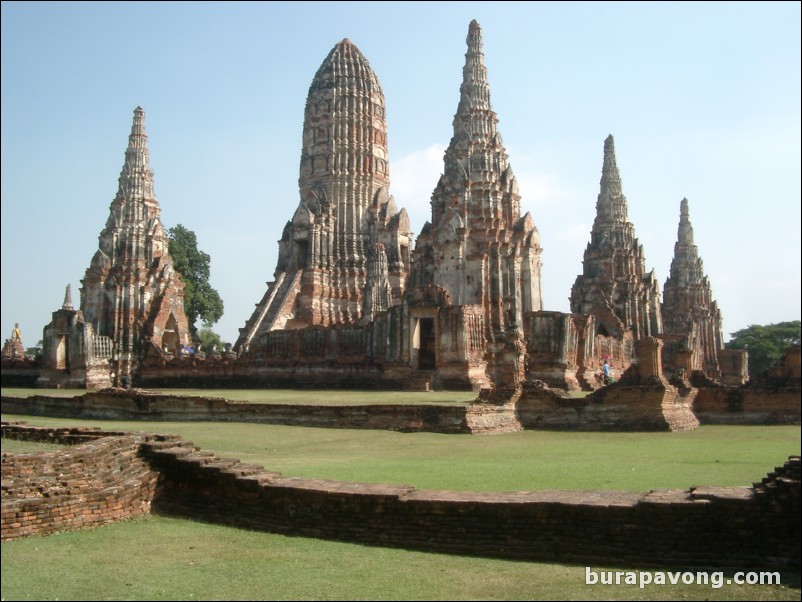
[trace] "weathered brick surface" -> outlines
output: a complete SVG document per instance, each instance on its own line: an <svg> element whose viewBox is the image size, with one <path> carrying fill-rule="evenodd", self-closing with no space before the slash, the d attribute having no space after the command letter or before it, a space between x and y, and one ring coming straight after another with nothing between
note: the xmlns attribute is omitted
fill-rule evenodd
<svg viewBox="0 0 802 602"><path fill-rule="evenodd" d="M313 479L287 478L272 472L239 477L172 454L170 449L153 452L152 457L163 477L153 508L165 513L280 533L442 552L549 561L657 566L746 567L798 568L800 555L800 507L798 458L793 459L770 483L781 482L756 491L746 487L654 491L646 494L610 491L548 491L505 493L419 491L409 486L348 483Z"/></svg>
<svg viewBox="0 0 802 602"><path fill-rule="evenodd" d="M3 539L95 524L147 511L151 498L153 511L271 532L432 551L546 561L662 566L800 569L800 457L793 457L754 487L697 487L686 490L659 490L646 493L607 491L545 491L504 493L421 491L402 485L369 484L286 477L256 466L218 457L176 437L93 432L90 441L61 454L3 455ZM47 478L69 466L73 480L57 487L82 487L86 495L60 495L26 498L23 493L47 489ZM104 467L98 474L78 459ZM6 463L17 479L6 479ZM14 436L24 436L23 427L15 427Z"/></svg>
<svg viewBox="0 0 802 602"><path fill-rule="evenodd" d="M602 388L583 398L571 398L561 391L528 383L517 405L519 420L525 429L564 429L590 431L681 431L695 429L700 425L692 409L697 390L692 388L681 390L660 379L654 378L644 379L630 370L631 376L619 382Z"/></svg>
<svg viewBox="0 0 802 602"><path fill-rule="evenodd" d="M2 397L2 412L18 415L31 415L89 419L177 421L224 421L334 428L356 428L453 433L465 433L472 432L466 418L468 405L447 406L429 405L349 405L336 406L314 405L239 403L219 398L208 398L154 394L122 389L107 389L71 398L40 396L24 398ZM486 420L482 427L482 431L493 426Z"/></svg>
<svg viewBox="0 0 802 602"><path fill-rule="evenodd" d="M63 450L25 454L2 453L2 541L30 535L39 535L103 524L148 513L155 489L157 474L140 454L141 441L154 436L94 431L87 429L61 429L14 426L3 423L3 437L69 444Z"/></svg>
<svg viewBox="0 0 802 602"><path fill-rule="evenodd" d="M680 217L677 240L674 247L674 255L671 263L669 276L664 285L662 302L663 332L668 336L673 335L680 340L674 362L675 368L685 368L689 374L693 370L701 370L710 377L720 381L722 376L718 354L725 348L721 330L722 316L717 303L713 298L710 281L704 272L703 263L694 239L694 232L690 220L688 200L683 198L680 205Z"/></svg>
<svg viewBox="0 0 802 602"><path fill-rule="evenodd" d="M719 386L699 373L692 374L692 384L700 390L694 402L694 410L702 424L800 424L802 417L802 389L798 372L798 366L794 368L794 358L798 363L799 354L798 349L791 348L786 353L770 371L742 386L736 387Z"/></svg>

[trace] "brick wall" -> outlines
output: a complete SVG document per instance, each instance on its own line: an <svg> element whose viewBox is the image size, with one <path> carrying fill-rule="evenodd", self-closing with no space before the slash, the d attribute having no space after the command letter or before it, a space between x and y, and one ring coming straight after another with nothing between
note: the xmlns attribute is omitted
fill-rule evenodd
<svg viewBox="0 0 802 602"><path fill-rule="evenodd" d="M332 428L362 428L418 432L465 433L472 432L466 417L468 405L345 405L339 406L315 405L241 403L215 398L165 395L125 389L107 389L71 398L33 396L26 398L2 396L2 411L11 414L90 419L181 421L229 421Z"/></svg>
<svg viewBox="0 0 802 602"><path fill-rule="evenodd" d="M3 437L69 444L62 450L24 454L2 453L2 541L35 534L39 535L97 525L148 513L155 489L157 474L140 454L140 445L148 436L114 433L104 433L83 429L60 429L24 427L3 424Z"/></svg>
<svg viewBox="0 0 802 602"><path fill-rule="evenodd" d="M161 513L265 531L420 550L556 562L612 565L800 570L800 459L795 457L753 487L698 487L685 490L660 490L644 493L605 491L545 491L506 493L420 491L408 486L355 483L286 477L233 459L222 459L174 436L92 432L91 440L64 451L35 454L3 454L2 539L86 526L135 515L152 509ZM24 436L23 427L16 427L13 436ZM41 429L32 429L33 437L42 438Z"/></svg>
<svg viewBox="0 0 802 602"><path fill-rule="evenodd" d="M592 563L611 565L740 568L765 567L798 570L800 558L800 504L799 457L795 457L758 487L698 488L640 493L605 491L546 491L507 493L484 493L416 490L407 486L352 483L287 477L182 448L172 449L168 443L144 446L162 476L153 507L158 512L270 532L431 551L553 562Z"/></svg>
<svg viewBox="0 0 802 602"><path fill-rule="evenodd" d="M692 378L692 385L698 388L698 393L694 401L694 411L702 424L800 424L802 417L802 404L800 404L800 379L796 377L775 377L767 374L739 387L720 386L705 379L695 372Z"/></svg>

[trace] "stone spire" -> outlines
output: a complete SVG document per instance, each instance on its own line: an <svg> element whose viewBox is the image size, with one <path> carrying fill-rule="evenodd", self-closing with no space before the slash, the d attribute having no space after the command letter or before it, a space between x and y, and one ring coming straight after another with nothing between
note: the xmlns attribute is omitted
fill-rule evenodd
<svg viewBox="0 0 802 602"><path fill-rule="evenodd" d="M656 335L662 332L659 285L653 271L647 273L643 248L636 237L633 224L628 221L626 199L622 191L621 179L616 160L613 136L609 135L605 141L602 174L596 206L596 215L591 233L591 240L584 253L583 274L578 276L572 289L570 301L572 313L594 314L600 333L621 337L626 330L631 330L636 338Z"/></svg>
<svg viewBox="0 0 802 602"><path fill-rule="evenodd" d="M410 226L406 210L398 211L389 192L390 176L384 96L377 77L364 56L350 40L345 39L334 46L315 74L309 89L305 110L299 180L300 202L279 243L279 260L274 274L275 280L240 333L236 346L238 350L248 349L257 335L283 328L301 328L312 325L355 324L364 318L369 253L372 245L379 242L384 245L393 304L400 303L409 269Z"/></svg>
<svg viewBox="0 0 802 602"><path fill-rule="evenodd" d="M415 252L417 269L412 277L416 286L434 285L446 289L456 305L477 304L486 308L486 328L503 330L509 326L521 327L523 312L542 310L540 279L540 254L539 235L529 214L520 216L521 195L498 129L498 118L491 106L489 85L482 47L482 29L475 20L469 26L459 103L453 122L454 133L444 157L444 172L431 197L432 218L419 237Z"/></svg>
<svg viewBox="0 0 802 602"><path fill-rule="evenodd" d="M616 161L614 141L613 136L609 135L605 141L604 148L604 155L600 192L596 204L597 213L594 225L594 230L600 230L613 227L628 222L626 197L623 195L620 175Z"/></svg>
<svg viewBox="0 0 802 602"><path fill-rule="evenodd" d="M460 117L469 114L473 111L492 111L490 100L490 91L482 46L482 32L477 20L472 20L469 26L469 31L466 40L468 47L465 64L463 71L463 80L460 90L460 100L454 122L455 126Z"/></svg>
<svg viewBox="0 0 802 602"><path fill-rule="evenodd" d="M82 281L81 296L81 310L87 323L93 327L95 335L110 337L113 341L120 376L131 373L151 342L157 348L175 350L179 344L189 344L188 324L183 307L183 282L174 270L168 250L168 237L160 221L160 208L153 191L153 174L150 168L143 109L136 107L124 162L119 178L117 194L111 204L106 225L99 237L99 246Z"/></svg>
<svg viewBox="0 0 802 602"><path fill-rule="evenodd" d="M664 285L662 311L665 333L683 335L686 339L686 345L693 354L693 364L695 369L702 370L711 378L718 378L719 374L718 354L724 347L721 329L722 317L717 303L713 300L710 282L705 274L702 260L699 256L689 215L688 201L684 198L681 202L677 241L675 245L669 276Z"/></svg>
<svg viewBox="0 0 802 602"><path fill-rule="evenodd" d="M62 306L62 310L69 311L73 311L74 310L71 291L71 284L67 284L65 292L64 300Z"/></svg>

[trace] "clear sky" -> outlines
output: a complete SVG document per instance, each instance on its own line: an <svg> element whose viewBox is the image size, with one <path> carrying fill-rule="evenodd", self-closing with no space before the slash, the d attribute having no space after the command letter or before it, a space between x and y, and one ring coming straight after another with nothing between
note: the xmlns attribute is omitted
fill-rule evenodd
<svg viewBox="0 0 802 602"><path fill-rule="evenodd" d="M468 23L475 18L482 25L493 109L521 190L523 210L531 212L542 239L544 309L565 312L594 218L606 135L613 134L630 219L661 284L668 278L682 198L687 196L697 244L728 334L746 326L800 319L800 47L800 3L464 2L175 2L3 2L2 7L2 338L19 322L25 346L35 345L71 283L74 303L114 199L135 106L144 107L156 196L165 228L181 224L197 233L200 248L211 256L211 283L223 297L226 313L214 329L232 344L273 278L279 237L298 204L297 185L305 99L314 74L332 47L346 36L358 46L377 74L386 96L392 194L408 211L416 234L430 216L429 198L438 178L458 102Z"/></svg>

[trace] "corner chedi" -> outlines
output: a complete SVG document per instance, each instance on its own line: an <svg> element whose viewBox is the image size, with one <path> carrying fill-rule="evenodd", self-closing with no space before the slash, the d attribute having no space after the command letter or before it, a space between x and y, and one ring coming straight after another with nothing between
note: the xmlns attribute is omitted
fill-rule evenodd
<svg viewBox="0 0 802 602"><path fill-rule="evenodd" d="M653 270L646 273L644 251L635 235L634 226L628 220L626 199L622 191L621 180L615 157L614 139L611 135L605 140L603 168L591 237L584 254L582 274L578 276L572 288L570 302L572 312L594 315L598 333L618 337L631 330L635 340L660 334L662 329L659 285Z"/></svg>
<svg viewBox="0 0 802 602"><path fill-rule="evenodd" d="M680 220L669 277L664 284L662 310L665 343L664 361L676 369L681 369L689 376L694 372L701 372L709 379L735 385L743 384L746 379L745 373L746 359L742 351L724 349L722 330L722 315L717 303L713 298L710 281L704 271L703 263L694 240L694 231L690 220L688 199L683 198L680 205Z"/></svg>
<svg viewBox="0 0 802 602"><path fill-rule="evenodd" d="M183 306L183 283L168 252L168 237L160 221L160 207L155 197L142 107L136 107L116 196L110 206L110 215L99 237L99 246L82 281L80 311L74 310L70 299L54 317L54 322L46 328L44 337L45 379L57 382L66 381L73 385L100 386L105 378L111 384L132 383L138 367L148 353L174 355L181 345L189 345L189 329Z"/></svg>
<svg viewBox="0 0 802 602"><path fill-rule="evenodd" d="M272 283L239 335L235 348L238 352L255 351L264 345L259 338L271 331L319 326L352 325L369 321L378 313L400 303L409 269L409 251L412 235L406 210L398 210L389 192L390 177L384 96L377 77L360 51L350 40L344 39L333 48L316 73L309 89L305 111L299 181L300 202L279 243L279 256Z"/></svg>

